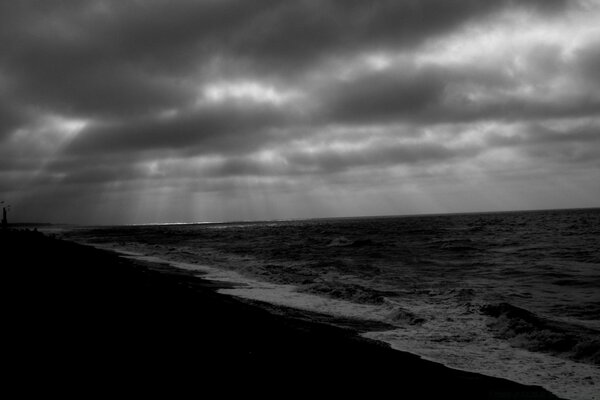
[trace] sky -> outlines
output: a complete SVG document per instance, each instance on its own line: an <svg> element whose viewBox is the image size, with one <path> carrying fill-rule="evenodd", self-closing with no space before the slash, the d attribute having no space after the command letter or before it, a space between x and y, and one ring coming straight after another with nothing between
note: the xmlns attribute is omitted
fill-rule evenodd
<svg viewBox="0 0 600 400"><path fill-rule="evenodd" d="M157 223L492 211L600 206L600 0L343 0L24 0L0 2L0 199L11 205L8 220L84 224Z"/></svg>

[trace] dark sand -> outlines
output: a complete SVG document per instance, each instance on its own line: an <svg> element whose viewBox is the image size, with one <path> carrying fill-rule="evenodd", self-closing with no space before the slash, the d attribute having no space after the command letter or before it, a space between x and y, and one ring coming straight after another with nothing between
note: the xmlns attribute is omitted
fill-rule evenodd
<svg viewBox="0 0 600 400"><path fill-rule="evenodd" d="M545 399L555 397L540 388L521 385L505 380L450 369L405 353L392 350L386 345L360 338L353 329L312 322L295 312L273 312L216 292L216 285L167 266L149 265L124 259L113 253L51 238L32 232L2 231L0 235L4 278L3 354L5 390L16 389L22 398L29 394L90 396L100 394L118 397L129 393L138 397L145 395L175 396L183 393L206 398L238 396L285 397L347 396L377 398Z"/></svg>

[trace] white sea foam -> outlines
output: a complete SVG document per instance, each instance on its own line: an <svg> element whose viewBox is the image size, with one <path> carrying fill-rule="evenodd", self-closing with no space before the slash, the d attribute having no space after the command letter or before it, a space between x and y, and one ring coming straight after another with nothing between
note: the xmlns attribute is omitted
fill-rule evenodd
<svg viewBox="0 0 600 400"><path fill-rule="evenodd" d="M103 248L112 250L122 254L127 258L154 263L165 263L184 270L201 272L200 278L204 279L233 284L238 287L218 290L219 293L235 296L246 299L265 302L276 305L290 307L302 310L320 313L332 316L386 322L391 309L387 307L359 304L341 300L331 299L311 294L298 292L296 286L270 283L247 277L231 270L226 270L205 265L170 260L163 257L145 255L141 253L129 250L121 249L111 246L100 246Z"/></svg>
<svg viewBox="0 0 600 400"><path fill-rule="evenodd" d="M407 309L422 316L427 315L426 320L423 324L409 325L390 331L365 333L363 336L389 343L394 349L409 352L456 369L474 372L507 379L524 384L542 386L562 398L576 400L588 400L599 399L600 368L590 365L513 347L508 342L494 337L486 326L487 319L479 314L465 313L460 308L446 307L439 304L420 304L411 306L405 305Z"/></svg>

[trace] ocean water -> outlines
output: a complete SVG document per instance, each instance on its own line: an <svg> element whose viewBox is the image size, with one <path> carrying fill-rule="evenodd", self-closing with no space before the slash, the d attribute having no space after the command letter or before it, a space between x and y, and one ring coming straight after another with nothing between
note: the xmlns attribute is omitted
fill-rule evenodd
<svg viewBox="0 0 600 400"><path fill-rule="evenodd" d="M565 210L392 217L374 217L231 223L92 227L74 229L63 234L68 239L122 251L131 256L170 263L177 267L200 271L206 278L240 283L236 288L221 290L226 294L312 311L331 316L357 319L357 326L364 322L364 336L386 342L396 349L410 352L451 367L542 386L561 397L569 399L600 399L600 209ZM380 329L374 330L372 321L381 322Z"/></svg>

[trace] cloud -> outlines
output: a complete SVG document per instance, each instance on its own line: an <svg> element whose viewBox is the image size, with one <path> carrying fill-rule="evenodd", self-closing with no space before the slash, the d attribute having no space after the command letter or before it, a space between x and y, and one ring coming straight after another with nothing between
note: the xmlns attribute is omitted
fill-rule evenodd
<svg viewBox="0 0 600 400"><path fill-rule="evenodd" d="M0 144L3 138L7 136L15 129L27 122L27 117L25 111L21 109L17 106L12 104L4 99L0 99Z"/></svg>
<svg viewBox="0 0 600 400"><path fill-rule="evenodd" d="M210 107L172 115L147 117L92 125L71 142L64 152L69 154L110 153L162 150L168 151L177 150L187 153L212 153L220 151L239 151L263 145L277 135L271 131L281 125L285 120L285 116L266 107L230 106L228 107Z"/></svg>
<svg viewBox="0 0 600 400"><path fill-rule="evenodd" d="M333 87L325 88L323 95L319 96L324 102L329 110L328 117L337 122L369 122L377 121L417 119L424 114L432 107L437 107L443 95L445 83L434 71L404 71L399 73L394 71L383 73L373 73L350 82L340 82Z"/></svg>
<svg viewBox="0 0 600 400"><path fill-rule="evenodd" d="M423 42L511 4L509 1L483 2L464 0L450 2L428 1L382 1L365 3L360 1L316 1L282 2L262 0L253 2L225 1L152 1L143 3L111 1L62 2L58 5L49 5L45 2L25 1L13 6L4 6L0 35L4 53L0 56L3 74L16 84L10 98L41 107L49 112L72 116L103 119L135 115L152 115L165 110L184 108L195 100L197 88L229 72L241 75L259 75L293 80L320 67L328 59L343 57L366 50L414 48ZM525 1L521 5L556 13L566 5L565 1Z"/></svg>
<svg viewBox="0 0 600 400"><path fill-rule="evenodd" d="M321 1L280 2L268 12L260 14L233 38L231 48L236 54L287 67L305 67L307 62L313 63L323 57L327 57L333 54L344 54L356 52L366 48L413 47L432 37L442 34L475 18L486 15L512 4L510 1L482 2L463 0L448 2L441 2L436 0L414 1L392 1L386 0L373 2L329 0ZM555 11L565 6L565 1L524 1L521 6L528 6L547 11Z"/></svg>
<svg viewBox="0 0 600 400"><path fill-rule="evenodd" d="M316 198L306 204L325 204L330 184L344 191L358 187L382 195L390 182L434 182L512 171L544 170L559 177L576 168L591 179L598 174L592 158L598 153L600 47L597 24L600 8L594 1L538 0L513 1L437 0L304 0L298 1L182 0L172 1L70 0L58 2L26 0L0 3L0 186L3 196L26 199L31 213L42 190L54 205L105 192L114 204L134 204L147 192L177 193L173 201L189 202L198 192L222 193L285 190L289 193L311 192ZM149 211L153 202L143 200Z"/></svg>
<svg viewBox="0 0 600 400"><path fill-rule="evenodd" d="M487 144L492 148L503 147L513 148L531 157L542 158L547 162L560 164L564 167L573 166L577 168L589 164L599 167L600 151L600 121L594 120L576 120L565 122L548 121L543 123L528 123L516 126L509 134L491 136Z"/></svg>
<svg viewBox="0 0 600 400"><path fill-rule="evenodd" d="M330 173L339 172L351 169L359 169L363 167L378 168L387 166L412 165L423 163L437 163L446 162L450 159L472 153L474 149L452 149L441 144L425 143L418 144L394 144L365 146L346 151L332 149L316 152L291 154L289 161L301 168L305 168L314 173Z"/></svg>
<svg viewBox="0 0 600 400"><path fill-rule="evenodd" d="M583 83L586 85L592 85L592 88L596 90L600 87L600 41L594 41L577 50L576 59L576 69L583 78Z"/></svg>

